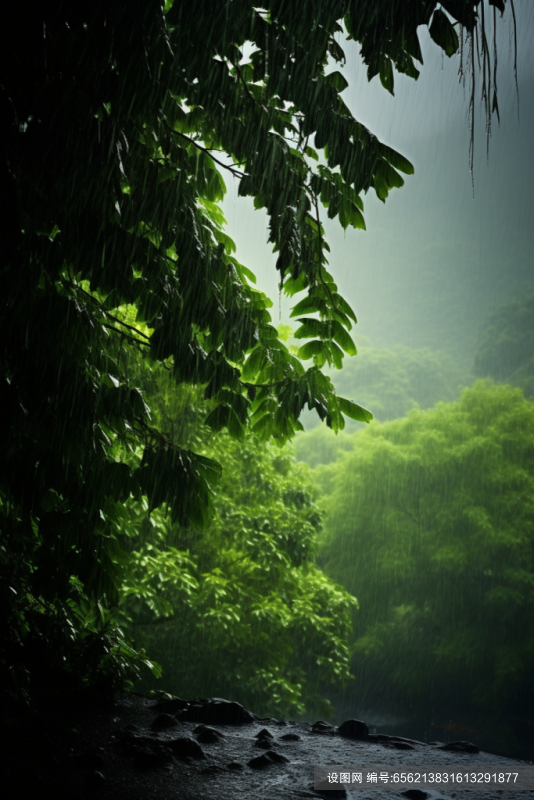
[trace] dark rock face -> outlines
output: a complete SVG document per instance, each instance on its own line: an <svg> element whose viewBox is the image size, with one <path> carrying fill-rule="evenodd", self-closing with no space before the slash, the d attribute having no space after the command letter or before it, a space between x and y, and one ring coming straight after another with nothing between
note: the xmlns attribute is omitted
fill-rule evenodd
<svg viewBox="0 0 534 800"><path fill-rule="evenodd" d="M204 759L205 757L204 751L199 743L190 737L182 737L165 742L165 743L175 757L182 759L189 757L197 760Z"/></svg>
<svg viewBox="0 0 534 800"><path fill-rule="evenodd" d="M168 713L160 713L154 720L151 725L152 730L162 730L177 726L177 721L175 717Z"/></svg>
<svg viewBox="0 0 534 800"><path fill-rule="evenodd" d="M312 733L321 734L332 735L336 733L336 728L330 724L324 721L320 720L312 724Z"/></svg>
<svg viewBox="0 0 534 800"><path fill-rule="evenodd" d="M479 748L475 745L469 742L465 741L458 741L454 742L448 743L438 748L446 751L472 753L478 753L480 752Z"/></svg>
<svg viewBox="0 0 534 800"><path fill-rule="evenodd" d="M213 699L203 703L192 703L188 706L186 715L187 721L195 721L210 724L218 724L237 725L247 723L251 723L255 721L255 716L241 705L235 701L228 701L220 699Z"/></svg>
<svg viewBox="0 0 534 800"><path fill-rule="evenodd" d="M369 732L368 726L363 721L354 719L349 719L342 723L342 724L338 729L338 733L342 736L346 738L360 740L367 739Z"/></svg>

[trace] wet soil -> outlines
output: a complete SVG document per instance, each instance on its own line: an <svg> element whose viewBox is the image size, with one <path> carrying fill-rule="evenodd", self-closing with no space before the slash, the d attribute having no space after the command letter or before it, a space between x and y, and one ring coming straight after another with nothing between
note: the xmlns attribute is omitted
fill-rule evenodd
<svg viewBox="0 0 534 800"><path fill-rule="evenodd" d="M154 722L162 712L153 701L132 693L122 693L110 709L79 702L76 698L51 704L34 717L11 727L9 737L3 747L2 784L8 790L4 796L12 800L47 796L55 799L172 800L259 798L263 800L334 797L333 791L319 795L313 788L314 765L375 765L403 767L423 765L474 766L487 769L491 766L526 763L484 753L451 752L440 749L440 742L429 744L386 736L357 740L342 738L334 727L314 727L307 723L260 719L233 725L199 724L198 720L178 719L184 713ZM534 796L534 791L443 791L425 792L423 796L432 800L449 797L524 800ZM341 792L340 797L356 797L360 800L405 797L401 791L379 789Z"/></svg>

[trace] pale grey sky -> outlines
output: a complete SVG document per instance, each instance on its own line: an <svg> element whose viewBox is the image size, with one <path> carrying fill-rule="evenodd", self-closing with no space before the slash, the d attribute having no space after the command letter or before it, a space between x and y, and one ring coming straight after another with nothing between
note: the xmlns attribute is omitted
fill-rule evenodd
<svg viewBox="0 0 534 800"><path fill-rule="evenodd" d="M469 168L469 141L468 98L458 80L459 57L445 58L427 36L420 35L424 62L418 82L396 75L394 98L383 89L376 77L369 85L355 45L347 44L345 74L350 84L344 96L354 115L385 142L407 156L415 165L415 173L382 204L371 191L364 199L367 231L342 230L336 221L325 223L331 251L330 270L360 319L354 333L369 337L376 345L402 344L448 350L467 365L471 358L481 320L491 307L534 287L534 156L531 142L534 128L534 1L516 0L518 31L519 120L513 72L513 52L509 8L500 28L499 68L500 128L494 116L488 161L483 113L477 113L475 132L475 198ZM279 311L275 257L267 243L267 221L264 211L254 211L250 199L237 197L237 186L227 177L228 194L224 204L230 235L237 241L237 257L258 275L258 285L274 299L273 318L278 323ZM282 297L282 321L287 321L292 300Z"/></svg>

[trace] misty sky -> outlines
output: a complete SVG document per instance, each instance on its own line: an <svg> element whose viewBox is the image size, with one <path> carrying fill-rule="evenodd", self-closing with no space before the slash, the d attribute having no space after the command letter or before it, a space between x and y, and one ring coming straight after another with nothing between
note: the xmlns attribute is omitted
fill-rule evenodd
<svg viewBox="0 0 534 800"><path fill-rule="evenodd" d="M354 115L383 141L406 155L415 166L415 173L382 204L372 190L364 197L367 231L342 230L337 221L326 221L327 238L331 247L330 270L359 317L355 337L368 337L375 346L404 345L448 350L466 367L470 367L481 321L492 307L534 289L534 157L531 143L534 129L534 1L516 0L518 45L519 113L514 81L511 15L509 7L499 27L499 74L498 79L501 125L494 115L488 160L483 112L477 114L474 167L475 197L469 168L468 94L458 80L459 56L445 57L420 27L424 62L418 82L396 74L394 98L383 89L377 77L369 84L355 44L345 43L347 62L344 73L350 84L343 97ZM237 257L258 275L258 285L276 302L272 311L275 324L280 319L275 257L267 243L267 220L264 211L254 211L250 198L237 198L237 184L226 174L228 192L224 205L230 234L238 244ZM287 321L293 300L281 298L282 321Z"/></svg>

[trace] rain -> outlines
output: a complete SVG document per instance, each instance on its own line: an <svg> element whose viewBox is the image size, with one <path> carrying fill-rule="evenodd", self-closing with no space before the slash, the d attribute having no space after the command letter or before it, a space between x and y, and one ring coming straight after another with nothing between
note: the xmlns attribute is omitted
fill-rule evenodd
<svg viewBox="0 0 534 800"><path fill-rule="evenodd" d="M293 776L296 798L319 789L298 765L369 751L413 764L431 751L445 763L534 758L534 245L532 130L534 126L534 8L529 0L365 2L223 2L47 4L30 12L15 8L14 29L26 30L24 42L4 36L0 91L6 147L0 175L5 233L3 251L0 513L0 679L3 725L11 741L6 778L12 797L28 795L33 781L82 799L107 786L145 800L184 785L184 799L220 789L221 800L247 791L261 771L268 800ZM36 760L28 770L22 751Z"/></svg>

